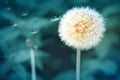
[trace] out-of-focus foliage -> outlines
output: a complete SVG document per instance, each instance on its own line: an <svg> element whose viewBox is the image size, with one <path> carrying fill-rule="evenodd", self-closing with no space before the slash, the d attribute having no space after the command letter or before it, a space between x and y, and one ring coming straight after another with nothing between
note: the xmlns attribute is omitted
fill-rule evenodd
<svg viewBox="0 0 120 80"><path fill-rule="evenodd" d="M75 50L64 45L60 40L58 36L58 32L57 31L59 23L59 20L54 22L53 23L54 18L62 16L67 10L77 6L78 7L84 6L84 7L88 6L92 8L94 8L98 11L104 16L107 30L103 39L98 46L88 51L82 51L81 66L81 80L120 80L120 22L119 24L120 18L120 0L0 0L0 80L31 80L31 73L30 54L30 50L27 46L25 42L28 38L32 40L34 44L35 50L36 71L37 75L37 80L75 80L75 68L76 52Z"/></svg>

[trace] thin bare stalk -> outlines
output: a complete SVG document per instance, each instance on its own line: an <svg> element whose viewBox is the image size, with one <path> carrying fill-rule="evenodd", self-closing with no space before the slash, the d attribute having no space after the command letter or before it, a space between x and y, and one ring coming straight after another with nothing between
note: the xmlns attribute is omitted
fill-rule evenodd
<svg viewBox="0 0 120 80"><path fill-rule="evenodd" d="M32 75L32 80L36 80L36 76L35 63L35 54L34 49L31 48L30 50L31 56L31 63Z"/></svg>
<svg viewBox="0 0 120 80"><path fill-rule="evenodd" d="M77 48L77 52L76 59L76 80L80 80L80 61L81 53L79 48Z"/></svg>

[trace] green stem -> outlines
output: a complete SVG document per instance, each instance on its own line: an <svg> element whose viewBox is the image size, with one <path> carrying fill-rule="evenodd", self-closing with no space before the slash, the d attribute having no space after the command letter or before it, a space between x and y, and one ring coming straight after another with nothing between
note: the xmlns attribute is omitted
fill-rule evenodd
<svg viewBox="0 0 120 80"><path fill-rule="evenodd" d="M77 52L76 59L76 80L80 80L80 61L81 53L79 48L77 48Z"/></svg>

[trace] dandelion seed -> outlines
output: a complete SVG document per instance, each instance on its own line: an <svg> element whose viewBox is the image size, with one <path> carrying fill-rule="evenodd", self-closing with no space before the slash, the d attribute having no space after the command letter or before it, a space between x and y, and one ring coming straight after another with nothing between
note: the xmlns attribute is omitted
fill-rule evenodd
<svg viewBox="0 0 120 80"><path fill-rule="evenodd" d="M59 21L61 19L61 15L60 17L56 17L50 20L52 22Z"/></svg>
<svg viewBox="0 0 120 80"><path fill-rule="evenodd" d="M35 17L31 20L36 21L38 19Z"/></svg>
<svg viewBox="0 0 120 80"><path fill-rule="evenodd" d="M38 30L34 30L30 33L33 34L37 34L38 32Z"/></svg>
<svg viewBox="0 0 120 80"><path fill-rule="evenodd" d="M14 22L13 27L17 27L18 25L19 24L15 23Z"/></svg>
<svg viewBox="0 0 120 80"><path fill-rule="evenodd" d="M22 13L21 16L23 16L23 17L28 15L27 11L26 13Z"/></svg>
<svg viewBox="0 0 120 80"><path fill-rule="evenodd" d="M8 7L7 6L6 11L10 11L11 9L12 8Z"/></svg>

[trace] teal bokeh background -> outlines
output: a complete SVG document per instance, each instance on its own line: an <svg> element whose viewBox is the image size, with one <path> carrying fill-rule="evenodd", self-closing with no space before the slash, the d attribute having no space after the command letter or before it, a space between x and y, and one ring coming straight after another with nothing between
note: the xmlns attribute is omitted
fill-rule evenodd
<svg viewBox="0 0 120 80"><path fill-rule="evenodd" d="M120 80L120 0L0 0L0 80L31 80L31 73L30 54L29 49L26 44L26 41L28 38L31 39L34 44L35 50L36 71L37 75L37 80L75 80L76 56L76 50L66 46L63 42L61 42L59 37L58 36L58 30L59 20L54 22L51 21L55 18L62 16L66 11L74 7L88 7L88 6L95 9L100 13L102 14L105 19L105 24L106 30L104 38L102 40L99 45L94 48L87 51L82 51L81 60L81 80Z"/></svg>

